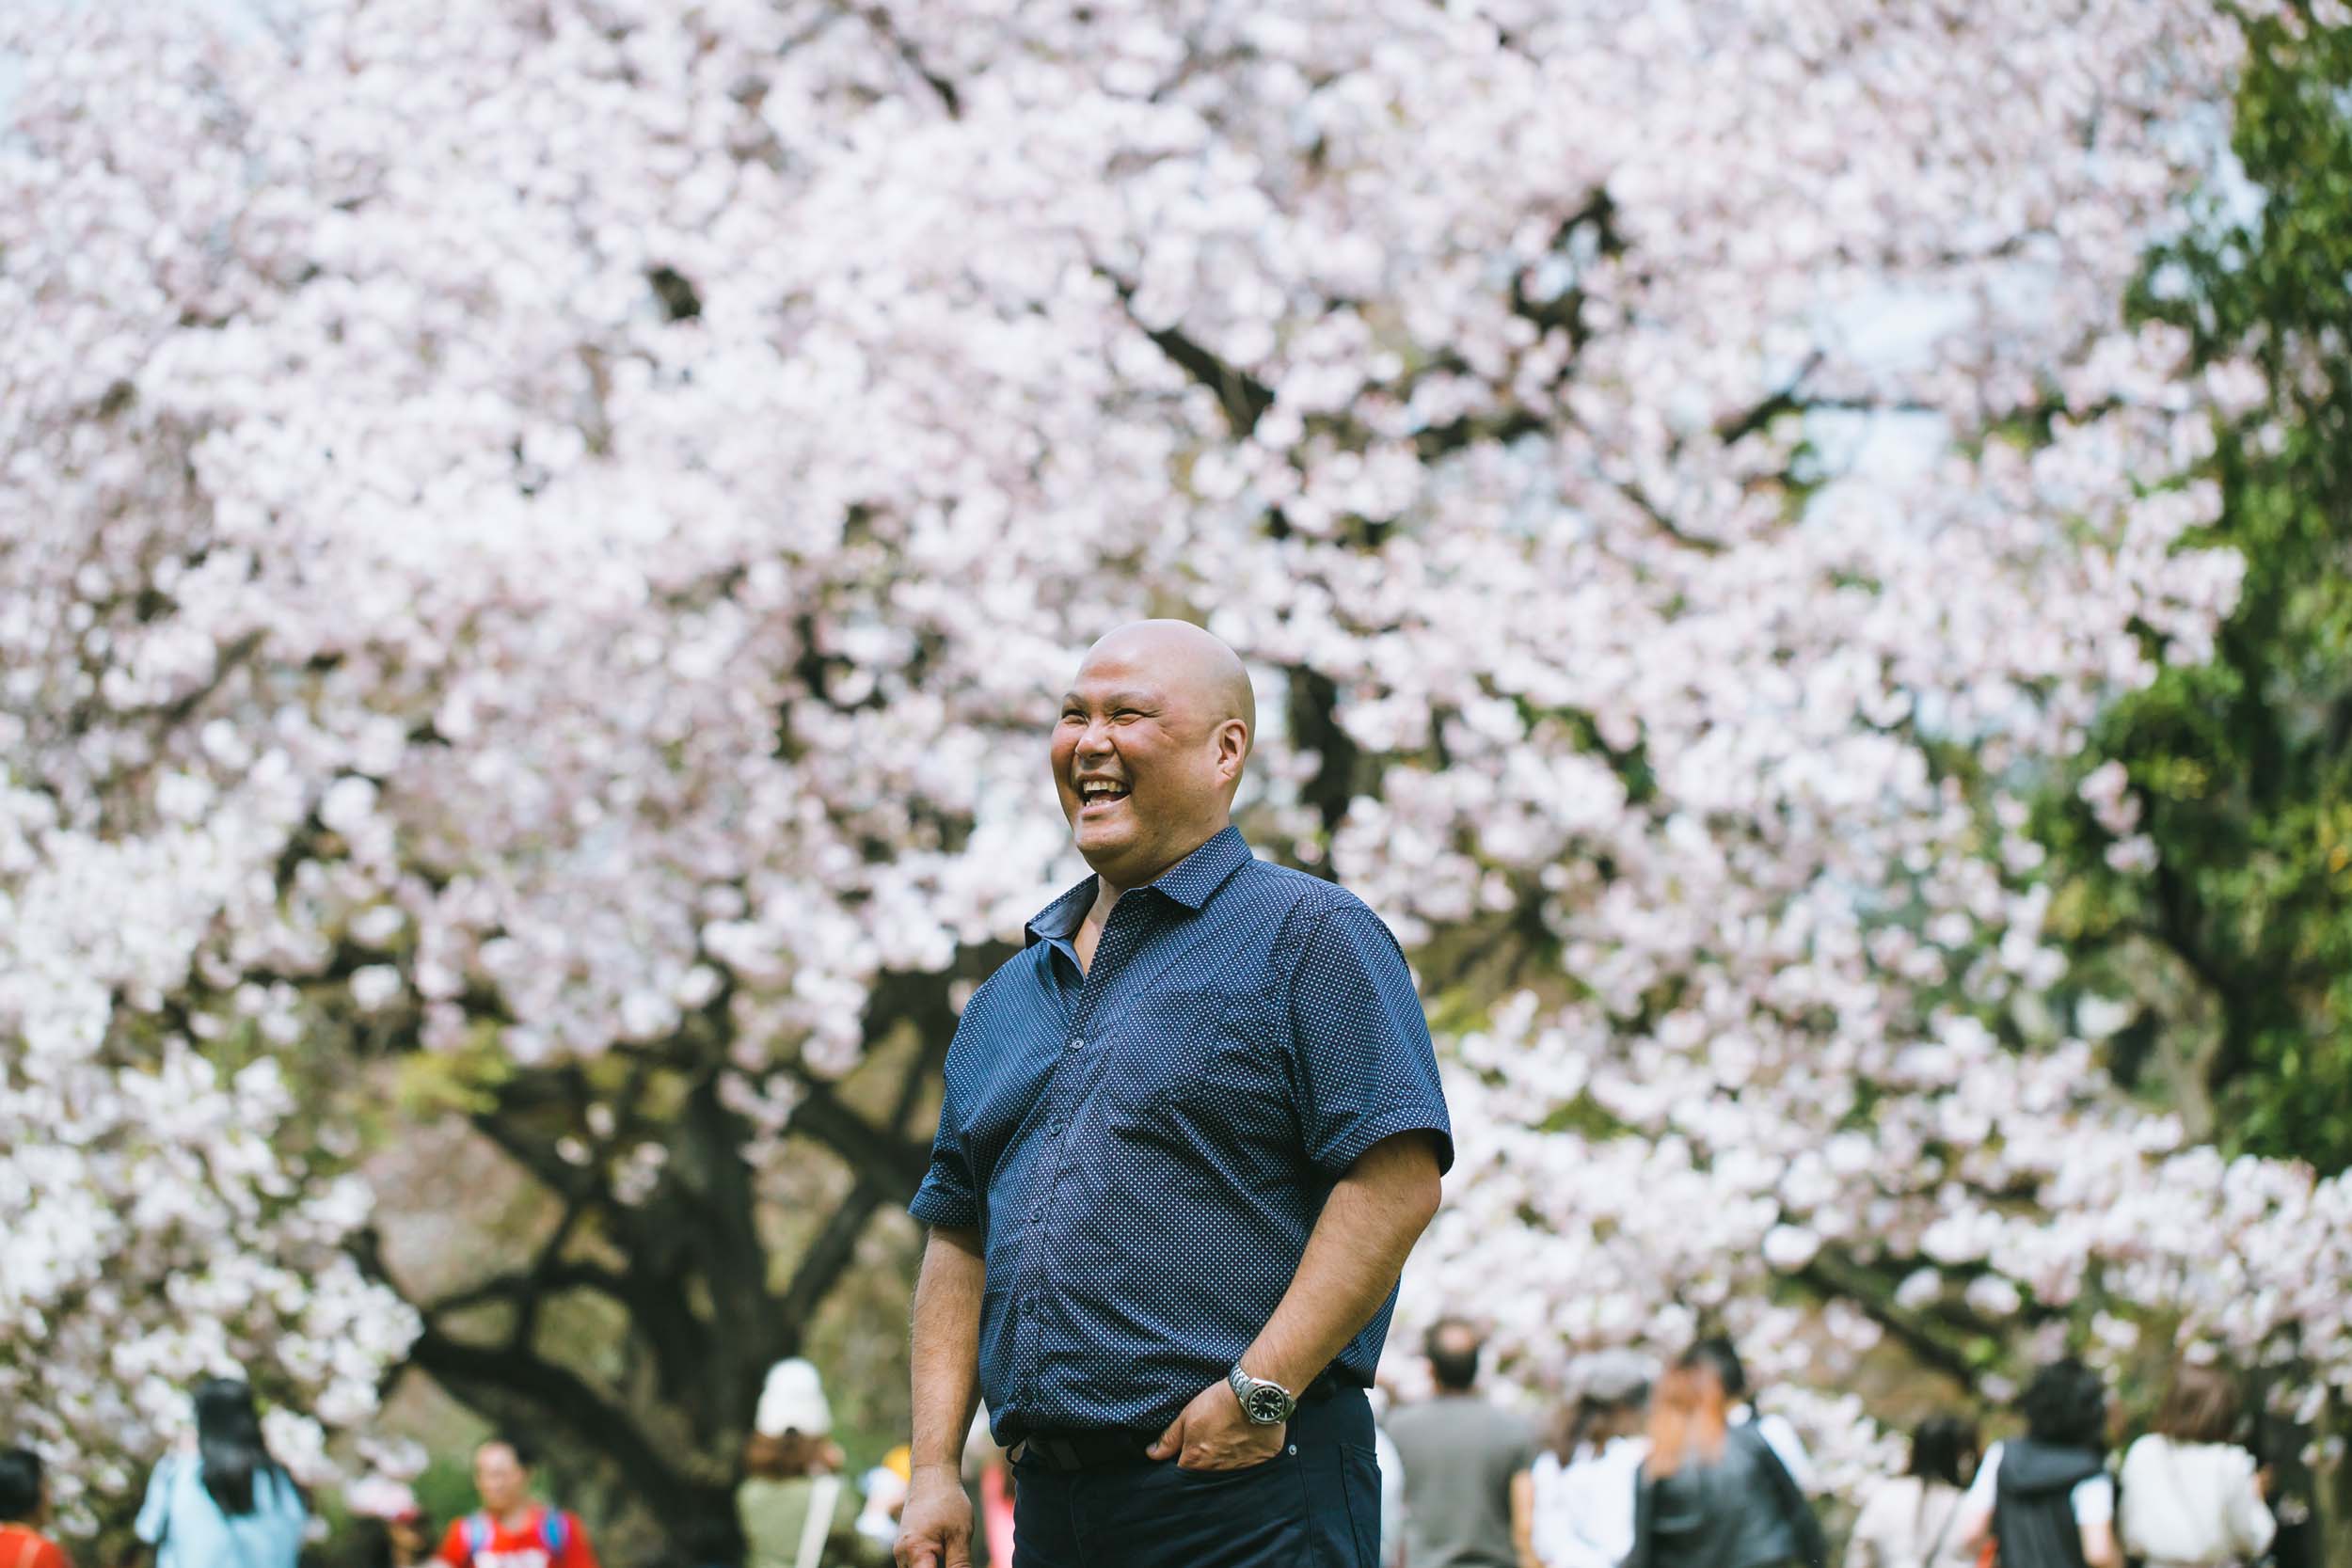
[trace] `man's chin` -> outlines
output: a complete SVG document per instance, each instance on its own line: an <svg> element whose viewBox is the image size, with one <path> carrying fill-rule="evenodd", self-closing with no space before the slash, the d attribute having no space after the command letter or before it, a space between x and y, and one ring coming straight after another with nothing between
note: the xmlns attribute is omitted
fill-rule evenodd
<svg viewBox="0 0 2352 1568"><path fill-rule="evenodd" d="M1130 824L1080 824L1074 827L1073 838L1078 850L1094 870L1103 871L1123 859L1134 847L1137 836Z"/></svg>

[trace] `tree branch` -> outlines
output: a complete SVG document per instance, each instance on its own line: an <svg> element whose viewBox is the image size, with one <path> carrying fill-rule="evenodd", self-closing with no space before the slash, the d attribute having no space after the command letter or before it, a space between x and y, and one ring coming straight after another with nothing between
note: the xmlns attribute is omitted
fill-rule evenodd
<svg viewBox="0 0 2352 1568"><path fill-rule="evenodd" d="M860 1180L799 1260L783 1298L781 1318L796 1331L811 1318L853 1259L856 1246L875 1211L887 1196L882 1185Z"/></svg>
<svg viewBox="0 0 2352 1568"><path fill-rule="evenodd" d="M410 1363L465 1399L495 1408L504 1395L552 1418L587 1447L611 1462L665 1521L730 1516L726 1486L698 1481L671 1463L673 1449L654 1442L628 1412L569 1370L527 1352L475 1345L454 1338L428 1323L410 1352Z"/></svg>
<svg viewBox="0 0 2352 1568"><path fill-rule="evenodd" d="M929 1144L911 1141L875 1127L846 1106L824 1082L803 1076L804 1097L794 1111L791 1127L819 1140L857 1170L876 1173L899 1185L910 1198L930 1170Z"/></svg>
<svg viewBox="0 0 2352 1568"><path fill-rule="evenodd" d="M1133 309L1134 285L1107 269L1097 269L1112 284L1131 321L1185 373L1215 395L1235 437L1248 436L1275 400L1273 389L1248 372L1234 367L1173 326L1152 329L1136 317Z"/></svg>
<svg viewBox="0 0 2352 1568"><path fill-rule="evenodd" d="M1921 1361L1943 1371L1967 1386L1973 1385L1977 1370L1965 1354L1931 1330L1925 1317L1899 1307L1883 1293L1877 1279L1855 1263L1825 1249L1791 1277L1820 1300L1848 1299Z"/></svg>

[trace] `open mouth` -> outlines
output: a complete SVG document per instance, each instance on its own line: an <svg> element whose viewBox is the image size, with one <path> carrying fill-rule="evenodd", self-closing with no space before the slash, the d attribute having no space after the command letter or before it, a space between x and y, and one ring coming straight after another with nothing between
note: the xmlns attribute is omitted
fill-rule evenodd
<svg viewBox="0 0 2352 1568"><path fill-rule="evenodd" d="M1109 809L1129 797L1129 788L1122 783L1105 780L1086 780L1079 783L1077 790L1081 802L1081 816Z"/></svg>

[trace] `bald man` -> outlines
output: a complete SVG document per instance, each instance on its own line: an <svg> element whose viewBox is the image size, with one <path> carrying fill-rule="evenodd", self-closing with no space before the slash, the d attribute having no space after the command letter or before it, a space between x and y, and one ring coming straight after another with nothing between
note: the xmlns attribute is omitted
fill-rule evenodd
<svg viewBox="0 0 2352 1568"><path fill-rule="evenodd" d="M1435 1211L1453 1144L1426 1026L1397 942L1361 901L1329 882L1255 860L1229 816L1256 735L1248 672L1224 643L1184 622L1125 626L1093 645L1063 697L1048 750L1053 782L1090 875L1029 921L1025 947L973 993L953 1039L932 1162L911 1212L930 1228L914 1307L914 1477L896 1552L901 1568L965 1568L972 1523L956 1464L977 1397L985 1394L996 1440L1014 1449L1016 1568L1375 1568L1381 1551L1370 1386L1406 1256Z"/></svg>

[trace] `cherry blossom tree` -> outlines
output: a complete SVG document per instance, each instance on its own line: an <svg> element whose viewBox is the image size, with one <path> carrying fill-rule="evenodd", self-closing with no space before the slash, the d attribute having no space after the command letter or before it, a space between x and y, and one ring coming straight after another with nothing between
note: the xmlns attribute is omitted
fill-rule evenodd
<svg viewBox="0 0 2352 1568"><path fill-rule="evenodd" d="M2139 258L2201 175L2242 45L2233 19L2190 0L1915 8L1837 0L993 6L314 0L216 19L109 4L0 23L0 53L24 62L0 150L0 476L9 818L11 1134L97 1102L143 1161L204 1172L220 1208L77 1301L93 1332L26 1356L62 1454L152 1451L114 1390L156 1335L268 1359L331 1427L364 1414L354 1388L404 1354L471 1400L521 1402L580 1435L675 1521L717 1511L756 1383L924 1161L926 1097L961 998L1072 865L1038 741L1077 651L1131 615L1196 615L1250 659L1270 721L1244 823L1261 851L1345 879L1413 949L1454 1074L1464 1153L1411 1309L1475 1292L1524 1376L1557 1377L1570 1351L1734 1327L1850 1480L1876 1450L1841 1376L1874 1336L1953 1372L1992 1367L2070 1324L2118 1351L2151 1327L2300 1367L2309 1391L2352 1388L2344 1190L2289 1164L2222 1164L2104 1080L2097 996L2068 988L2025 803L2112 699L2208 655L2241 562L2186 541L2217 499L2191 470L2259 386L2122 306ZM548 1194L558 1216L521 1263L409 1310L342 1178L359 1144L334 1117L275 1145L278 1062L342 1097L385 1069L466 1117ZM73 1139L41 1131L0 1155L0 1201L78 1241L145 1167L40 1169ZM630 1325L628 1376L546 1341L544 1304L572 1291L611 1303ZM850 1173L841 1200L788 1260L770 1225L793 1162L817 1147ZM199 1243L224 1283L165 1327L131 1300L171 1290ZM365 1271L272 1291L341 1242Z"/></svg>

